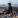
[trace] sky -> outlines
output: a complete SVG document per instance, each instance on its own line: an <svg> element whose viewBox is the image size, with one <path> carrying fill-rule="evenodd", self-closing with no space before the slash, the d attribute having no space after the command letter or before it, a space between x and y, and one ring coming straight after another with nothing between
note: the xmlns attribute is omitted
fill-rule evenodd
<svg viewBox="0 0 18 18"><path fill-rule="evenodd" d="M13 4L17 3L16 2L16 0L0 0L0 4L5 4L9 2L11 2Z"/></svg>
<svg viewBox="0 0 18 18"><path fill-rule="evenodd" d="M0 0L0 4L6 4L10 2L11 2L11 4L18 4L18 0ZM15 6L17 5L13 5Z"/></svg>
<svg viewBox="0 0 18 18"><path fill-rule="evenodd" d="M18 4L18 0L0 0L0 4L5 4L9 2L11 2L13 4Z"/></svg>

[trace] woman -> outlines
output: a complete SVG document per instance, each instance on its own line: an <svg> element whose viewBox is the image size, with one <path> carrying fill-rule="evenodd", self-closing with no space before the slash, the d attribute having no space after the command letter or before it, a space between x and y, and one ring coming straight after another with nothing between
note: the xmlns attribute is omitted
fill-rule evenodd
<svg viewBox="0 0 18 18"><path fill-rule="evenodd" d="M11 3L8 3L8 10L7 14L10 14L8 13L12 12L12 10Z"/></svg>
<svg viewBox="0 0 18 18"><path fill-rule="evenodd" d="M12 10L11 3L8 3L9 6L8 11L8 15L11 11L12 13Z"/></svg>

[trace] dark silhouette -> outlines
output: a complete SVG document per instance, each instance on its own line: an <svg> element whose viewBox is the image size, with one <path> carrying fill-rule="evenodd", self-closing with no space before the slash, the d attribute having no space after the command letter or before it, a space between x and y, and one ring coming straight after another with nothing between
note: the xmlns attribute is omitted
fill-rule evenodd
<svg viewBox="0 0 18 18"><path fill-rule="evenodd" d="M12 10L11 3L8 3L8 10L7 14L9 14L11 12L12 14Z"/></svg>

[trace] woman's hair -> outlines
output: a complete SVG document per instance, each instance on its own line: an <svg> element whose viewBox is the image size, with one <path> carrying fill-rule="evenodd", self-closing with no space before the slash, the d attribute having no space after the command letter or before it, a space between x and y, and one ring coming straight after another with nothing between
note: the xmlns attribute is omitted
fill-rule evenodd
<svg viewBox="0 0 18 18"><path fill-rule="evenodd" d="M11 3L9 3L8 4L11 8Z"/></svg>

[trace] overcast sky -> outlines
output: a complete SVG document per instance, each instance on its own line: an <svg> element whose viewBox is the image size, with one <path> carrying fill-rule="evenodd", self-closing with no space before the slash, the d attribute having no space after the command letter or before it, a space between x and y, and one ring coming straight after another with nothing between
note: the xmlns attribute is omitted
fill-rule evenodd
<svg viewBox="0 0 18 18"><path fill-rule="evenodd" d="M0 0L0 4L5 4L9 2L11 2L13 4L18 4L18 0Z"/></svg>
<svg viewBox="0 0 18 18"><path fill-rule="evenodd" d="M18 4L18 0L0 0L0 4L6 4L10 2L13 4Z"/></svg>
<svg viewBox="0 0 18 18"><path fill-rule="evenodd" d="M0 0L0 4L5 4L9 2L14 3L12 4L16 4L16 0Z"/></svg>

